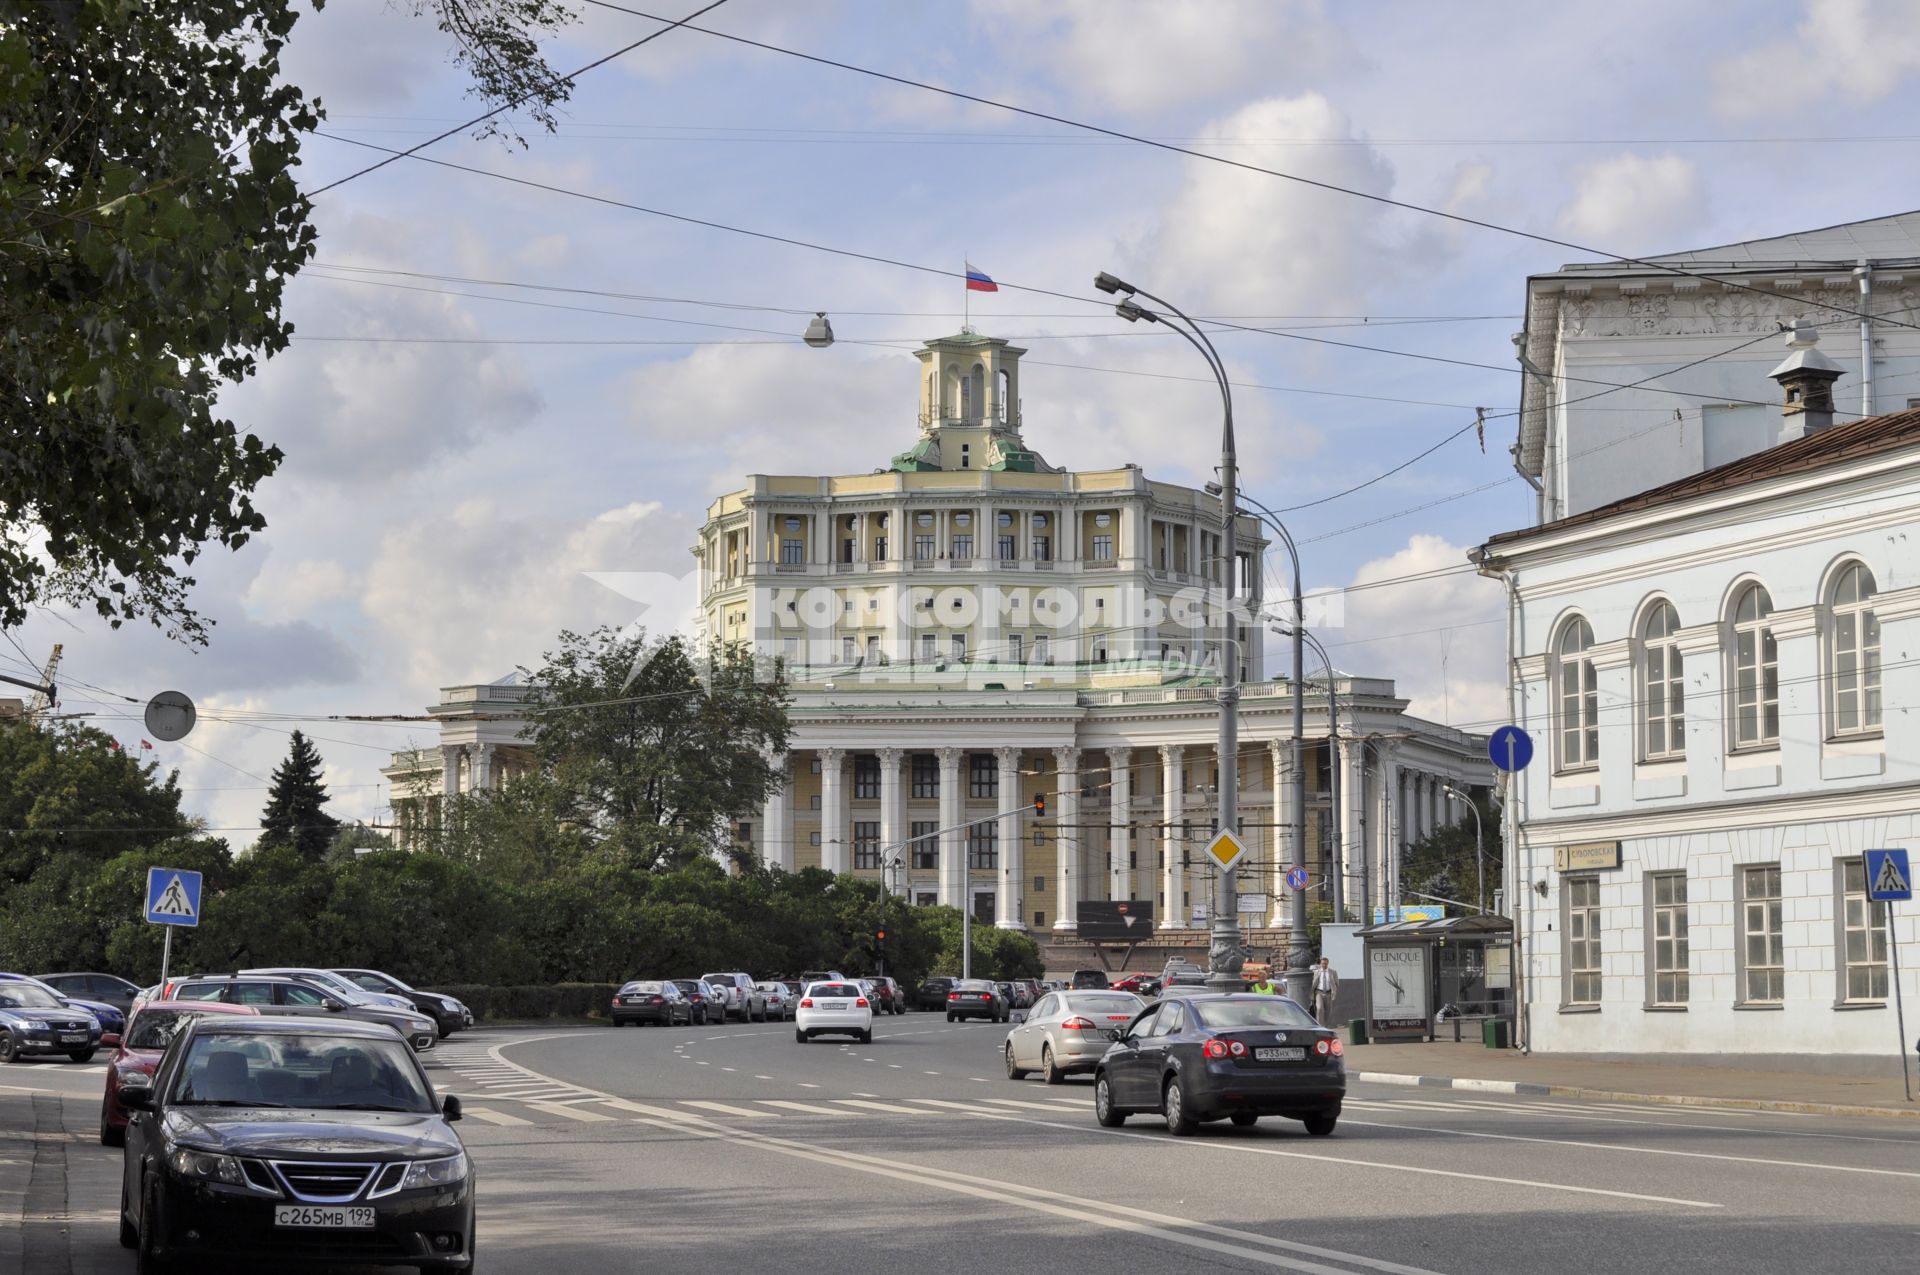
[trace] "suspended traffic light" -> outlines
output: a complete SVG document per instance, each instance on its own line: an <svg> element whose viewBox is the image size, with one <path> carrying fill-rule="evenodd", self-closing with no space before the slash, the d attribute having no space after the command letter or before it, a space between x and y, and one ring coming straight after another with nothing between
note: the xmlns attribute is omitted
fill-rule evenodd
<svg viewBox="0 0 1920 1275"><path fill-rule="evenodd" d="M1032 807L1035 818L1044 818L1046 815L1047 804L1045 794L1035 796Z"/></svg>

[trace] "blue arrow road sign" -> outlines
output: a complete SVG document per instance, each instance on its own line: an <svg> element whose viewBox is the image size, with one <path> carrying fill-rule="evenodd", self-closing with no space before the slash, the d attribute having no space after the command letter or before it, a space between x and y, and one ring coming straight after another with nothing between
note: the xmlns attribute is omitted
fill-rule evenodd
<svg viewBox="0 0 1920 1275"><path fill-rule="evenodd" d="M1864 851L1865 867L1869 900L1877 902L1911 901L1913 894L1909 852L1905 849L1880 849Z"/></svg>
<svg viewBox="0 0 1920 1275"><path fill-rule="evenodd" d="M1525 768L1533 758L1534 746L1530 736L1524 729L1508 724L1497 729L1489 736L1488 753L1493 765L1502 770L1512 772Z"/></svg>
<svg viewBox="0 0 1920 1275"><path fill-rule="evenodd" d="M146 897L146 920L150 923L179 926L198 926L203 877L200 872L159 867L150 867Z"/></svg>
<svg viewBox="0 0 1920 1275"><path fill-rule="evenodd" d="M1304 867L1293 867L1288 870L1286 877L1286 882L1289 888L1295 891L1305 890L1308 882L1308 873Z"/></svg>

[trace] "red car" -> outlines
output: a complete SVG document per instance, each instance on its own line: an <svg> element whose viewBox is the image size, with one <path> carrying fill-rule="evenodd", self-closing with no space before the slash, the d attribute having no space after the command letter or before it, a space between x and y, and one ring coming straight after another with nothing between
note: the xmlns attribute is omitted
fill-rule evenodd
<svg viewBox="0 0 1920 1275"><path fill-rule="evenodd" d="M257 1015L255 1007L219 1002L157 1002L150 1005L138 1001L119 1044L108 1065L101 1113L99 1138L102 1146L123 1146L128 1117L118 1098L125 1077L144 1076L148 1085L166 1046L184 1022L202 1014Z"/></svg>
<svg viewBox="0 0 1920 1275"><path fill-rule="evenodd" d="M1110 986L1111 990L1131 992L1137 994L1143 994L1142 985L1152 980L1152 976L1144 973L1133 973L1117 979L1112 982Z"/></svg>

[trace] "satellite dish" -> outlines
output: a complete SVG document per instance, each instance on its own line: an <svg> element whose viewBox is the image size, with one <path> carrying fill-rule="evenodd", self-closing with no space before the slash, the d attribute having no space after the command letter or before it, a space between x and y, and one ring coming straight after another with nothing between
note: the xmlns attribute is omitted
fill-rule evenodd
<svg viewBox="0 0 1920 1275"><path fill-rule="evenodd" d="M145 710L144 721L148 733L158 740L169 742L180 740L190 732L196 720L196 711L191 700L181 692L167 691L154 696Z"/></svg>

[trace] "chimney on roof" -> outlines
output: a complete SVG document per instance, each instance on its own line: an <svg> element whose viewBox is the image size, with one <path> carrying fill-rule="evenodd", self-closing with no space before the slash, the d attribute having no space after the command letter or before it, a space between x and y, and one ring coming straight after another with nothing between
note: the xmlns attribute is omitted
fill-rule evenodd
<svg viewBox="0 0 1920 1275"><path fill-rule="evenodd" d="M1777 442L1784 443L1820 432L1833 426L1834 409L1833 384L1843 373L1843 369L1818 349L1818 330L1807 318L1796 318L1787 335L1788 357L1768 375L1782 386L1783 394L1783 426Z"/></svg>

